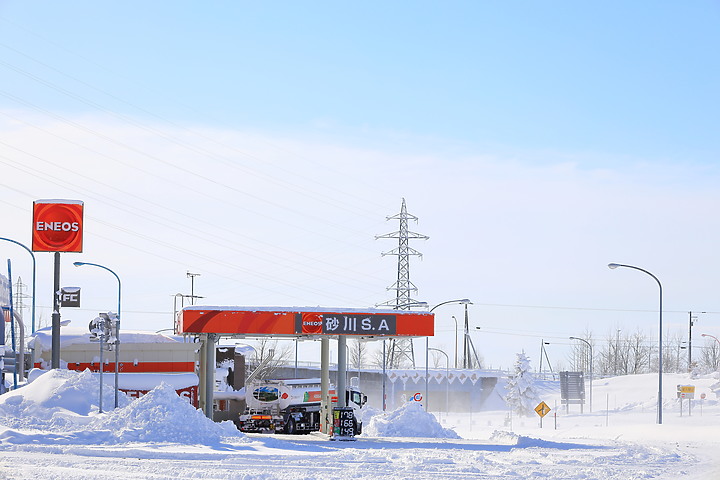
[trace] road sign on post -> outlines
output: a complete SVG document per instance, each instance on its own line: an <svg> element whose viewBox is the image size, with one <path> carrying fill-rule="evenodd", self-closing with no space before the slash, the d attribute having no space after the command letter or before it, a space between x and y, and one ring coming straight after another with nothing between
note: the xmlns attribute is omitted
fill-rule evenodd
<svg viewBox="0 0 720 480"><path fill-rule="evenodd" d="M583 408L585 401L584 372L570 372L566 371L560 373L561 403L566 406L566 412L569 412L569 404L579 404L581 407L581 413L583 413Z"/></svg>
<svg viewBox="0 0 720 480"><path fill-rule="evenodd" d="M534 409L536 413L540 416L540 426L542 429L542 421L543 417L547 415L551 410L551 408L543 401L541 401Z"/></svg>
<svg viewBox="0 0 720 480"><path fill-rule="evenodd" d="M543 401L535 407L535 411L541 418L547 415L551 410L549 406Z"/></svg>
<svg viewBox="0 0 720 480"><path fill-rule="evenodd" d="M678 398L685 399L693 399L695 391L695 385L677 385L677 394Z"/></svg>

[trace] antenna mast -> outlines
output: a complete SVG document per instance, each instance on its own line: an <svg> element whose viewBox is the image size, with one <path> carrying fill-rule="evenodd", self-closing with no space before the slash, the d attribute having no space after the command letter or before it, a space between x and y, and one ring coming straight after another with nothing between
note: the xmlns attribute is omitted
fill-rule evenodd
<svg viewBox="0 0 720 480"><path fill-rule="evenodd" d="M398 256L397 281L386 289L396 291L396 298L379 304L376 306L391 306L395 309L408 310L421 303L411 297L411 292L417 292L417 288L410 280L410 264L409 259L411 255L422 257L421 253L409 246L409 239L428 239L429 237L408 230L408 220L418 221L417 217L407 213L405 198L403 198L400 213L386 218L389 220L399 220L400 226L399 231L377 236L376 239L387 238L398 239L398 247L382 254L382 256L393 255ZM392 368L398 368L403 362L404 357L415 367L412 339L392 339L388 360L387 364Z"/></svg>

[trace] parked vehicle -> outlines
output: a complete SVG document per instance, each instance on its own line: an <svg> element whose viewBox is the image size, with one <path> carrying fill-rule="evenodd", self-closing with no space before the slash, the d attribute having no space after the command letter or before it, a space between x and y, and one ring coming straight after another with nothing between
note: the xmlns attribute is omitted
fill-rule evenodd
<svg viewBox="0 0 720 480"><path fill-rule="evenodd" d="M254 381L247 385L245 398L247 406L246 411L238 417L237 426L242 432L251 432L301 434L320 430L321 383L319 378L311 379L295 379ZM346 404L356 412L366 403L367 397L358 388L356 378L352 378L351 384L346 390ZM354 426L355 434L360 434L363 426L355 413ZM337 399L335 388L331 384L329 393L331 397L332 405L336 405Z"/></svg>

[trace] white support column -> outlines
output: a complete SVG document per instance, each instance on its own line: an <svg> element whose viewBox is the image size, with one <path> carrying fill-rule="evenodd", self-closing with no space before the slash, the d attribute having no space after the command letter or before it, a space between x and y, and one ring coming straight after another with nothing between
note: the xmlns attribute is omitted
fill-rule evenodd
<svg viewBox="0 0 720 480"><path fill-rule="evenodd" d="M217 338L217 334L207 334L205 342L205 360L204 365L201 365L205 372L204 385L205 385L204 392L205 397L204 406L204 412L207 417L212 420L213 418L213 399L215 370L216 360L215 343Z"/></svg>
<svg viewBox="0 0 720 480"><path fill-rule="evenodd" d="M336 391L338 399L338 407L347 407L346 396L347 362L347 337L344 335L338 335L338 351L337 386Z"/></svg>

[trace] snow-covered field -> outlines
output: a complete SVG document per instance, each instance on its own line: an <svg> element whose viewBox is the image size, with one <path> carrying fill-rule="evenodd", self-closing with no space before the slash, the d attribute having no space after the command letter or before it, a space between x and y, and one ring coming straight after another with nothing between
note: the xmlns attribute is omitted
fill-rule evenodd
<svg viewBox="0 0 720 480"><path fill-rule="evenodd" d="M713 375L691 380L687 374L664 376L664 424L657 426L655 406L656 374L597 380L593 392L593 411L580 414L578 406L571 406L570 414L555 405L560 402L557 382L538 383L541 398L553 409L540 426L539 417L511 417L505 409L463 415L443 412L427 415L418 404L410 404L394 412L366 412L364 433L353 442L329 441L319 435L243 435L229 423L214 424L163 385L137 401L122 400L120 409L97 414L97 381L91 374L57 370L44 374L27 386L0 396L0 479L85 479L129 478L178 479L182 478L239 479L475 479L720 479L720 460L716 459L720 441L720 407L712 387L718 381ZM678 384L695 384L697 398L704 392L707 399L695 401L692 416L687 413L687 399L681 416L675 392ZM113 405L112 388L105 388L104 405Z"/></svg>

